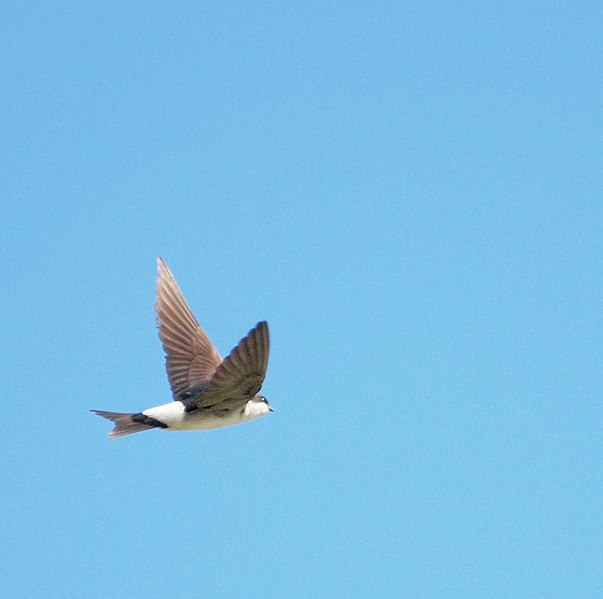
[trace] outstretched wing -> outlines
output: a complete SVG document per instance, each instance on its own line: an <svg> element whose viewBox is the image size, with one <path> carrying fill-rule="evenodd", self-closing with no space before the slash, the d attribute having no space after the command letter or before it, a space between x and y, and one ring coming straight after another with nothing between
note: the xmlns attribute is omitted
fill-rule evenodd
<svg viewBox="0 0 603 599"><path fill-rule="evenodd" d="M156 304L156 314L160 337L166 356L166 369L174 400L178 400L191 389L208 383L222 361L221 357L197 321L186 302L172 274L162 259L157 258L158 270Z"/></svg>
<svg viewBox="0 0 603 599"><path fill-rule="evenodd" d="M264 380L268 364L269 346L269 334L267 322L261 321L238 344L218 367L207 386L200 395L191 401L186 407L186 411L190 412L200 408L206 408L215 407L221 409L231 409L241 406L258 393Z"/></svg>

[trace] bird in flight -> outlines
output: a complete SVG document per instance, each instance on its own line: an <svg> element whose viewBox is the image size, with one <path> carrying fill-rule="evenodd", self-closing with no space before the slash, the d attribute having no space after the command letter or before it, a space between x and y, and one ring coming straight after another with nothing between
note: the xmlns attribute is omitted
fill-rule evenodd
<svg viewBox="0 0 603 599"><path fill-rule="evenodd" d="M272 410L266 398L259 393L267 370L269 350L269 333L267 321L260 321L223 360L195 318L170 271L162 258L157 258L158 269L156 303L155 307L160 338L166 355L166 369L174 401L136 413L120 413L97 410L90 411L115 423L108 438L115 438L155 428L171 431L215 429L246 422L265 415Z"/></svg>

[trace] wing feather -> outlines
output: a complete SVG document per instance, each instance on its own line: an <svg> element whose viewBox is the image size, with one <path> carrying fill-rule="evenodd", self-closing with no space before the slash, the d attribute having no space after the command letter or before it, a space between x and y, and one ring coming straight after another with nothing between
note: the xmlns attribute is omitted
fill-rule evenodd
<svg viewBox="0 0 603 599"><path fill-rule="evenodd" d="M160 337L166 356L166 369L174 400L178 400L190 390L207 384L223 360L195 318L169 269L162 259L157 258L158 270L156 304L156 314Z"/></svg>
<svg viewBox="0 0 603 599"><path fill-rule="evenodd" d="M269 346L269 332L267 322L261 321L238 344L217 368L206 388L186 406L186 411L190 412L200 408L215 408L219 409L241 407L250 399L258 393L264 380L268 364Z"/></svg>

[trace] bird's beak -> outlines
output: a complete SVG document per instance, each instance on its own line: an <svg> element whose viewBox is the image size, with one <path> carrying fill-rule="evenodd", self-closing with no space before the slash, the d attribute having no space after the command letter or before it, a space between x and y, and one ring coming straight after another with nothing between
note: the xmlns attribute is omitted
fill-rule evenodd
<svg viewBox="0 0 603 599"><path fill-rule="evenodd" d="M269 410L271 412L275 411L274 410L270 405Z"/></svg>

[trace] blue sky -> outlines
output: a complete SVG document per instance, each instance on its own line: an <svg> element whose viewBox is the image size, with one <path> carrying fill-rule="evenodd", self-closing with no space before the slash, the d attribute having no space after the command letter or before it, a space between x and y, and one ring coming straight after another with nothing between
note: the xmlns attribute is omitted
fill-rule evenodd
<svg viewBox="0 0 603 599"><path fill-rule="evenodd" d="M603 216L601 5L594 3L227 3L159 2L51 3L3 4L1 46L2 202L0 207L3 406L0 585L4 597L594 597L603 594L601 387ZM109 425L87 409L137 411L170 400L154 318L155 257L160 254L170 266L194 312L223 355L260 319L269 320L272 336L270 367L263 390L277 411L245 426L203 433L151 432L108 442Z"/></svg>

